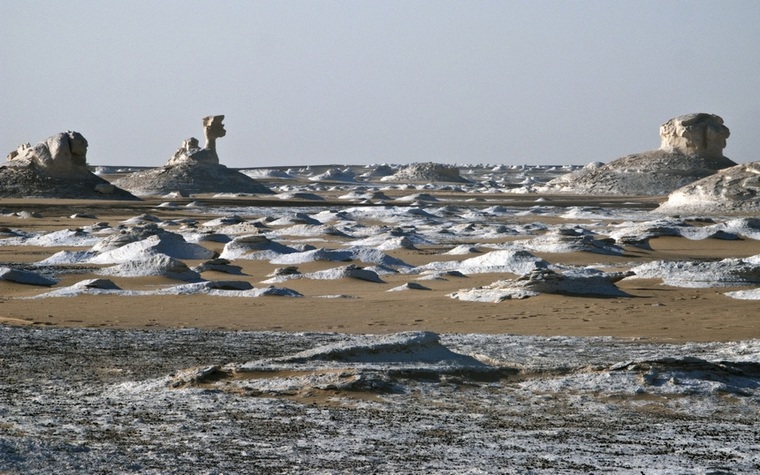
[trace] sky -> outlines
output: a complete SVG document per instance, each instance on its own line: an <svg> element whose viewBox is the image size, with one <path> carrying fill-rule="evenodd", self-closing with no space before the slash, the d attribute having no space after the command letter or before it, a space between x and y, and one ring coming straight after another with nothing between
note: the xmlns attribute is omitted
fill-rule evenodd
<svg viewBox="0 0 760 475"><path fill-rule="evenodd" d="M673 117L698 111L720 115L731 132L724 154L738 163L760 160L760 2L753 0L520 1L382 0L313 1L75 0L3 0L0 51L0 152L7 153L26 142L37 143L61 131L76 130L89 140L88 161L91 165L163 166L186 137L203 138L202 117L224 114L227 136L216 141L221 164L236 168L322 164L361 164L431 162L466 164L545 165L586 164L659 148L659 125Z"/></svg>

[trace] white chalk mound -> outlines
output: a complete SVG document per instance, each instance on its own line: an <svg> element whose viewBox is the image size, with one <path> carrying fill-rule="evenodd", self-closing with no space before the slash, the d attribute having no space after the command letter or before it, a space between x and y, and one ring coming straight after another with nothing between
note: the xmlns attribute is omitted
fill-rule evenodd
<svg viewBox="0 0 760 475"><path fill-rule="evenodd" d="M454 368L470 367L485 368L486 364L466 355L455 353L440 343L440 337L434 332L404 332L382 336L368 336L364 342L339 343L326 345L274 360L255 361L241 365L237 368L242 371L250 370L254 371L259 368L261 363L268 365L275 361L284 364L304 364L312 361L321 363L328 362L334 362L339 365L392 363L400 365L409 365L414 366L421 364L445 365Z"/></svg>
<svg viewBox="0 0 760 475"><path fill-rule="evenodd" d="M667 201L658 207L656 211L667 214L702 214L706 215L723 214L756 214L760 209L760 161L738 165L723 170L673 191L668 197Z"/></svg>
<svg viewBox="0 0 760 475"><path fill-rule="evenodd" d="M105 251L89 259L89 263L100 264L119 264L138 260L155 255L164 255L177 259L209 259L214 257L214 252L196 244L185 242L182 236L171 233L149 235L144 239L132 242L116 248Z"/></svg>
<svg viewBox="0 0 760 475"><path fill-rule="evenodd" d="M225 244L224 248L219 258L231 260L238 259L265 260L270 260L278 257L284 254L294 253L298 250L271 240L263 235L256 234L250 235L238 236L231 241Z"/></svg>
<svg viewBox="0 0 760 475"><path fill-rule="evenodd" d="M325 261L344 262L357 261L389 267L410 268L412 266L397 258L388 255L380 250L366 247L358 247L340 250L332 250L323 248L288 254L271 259L270 262L274 264L284 264L288 265L319 261Z"/></svg>
<svg viewBox="0 0 760 475"><path fill-rule="evenodd" d="M331 168L323 173L307 178L311 181L331 181L352 183L356 182L356 178L354 172L349 169Z"/></svg>
<svg viewBox="0 0 760 475"><path fill-rule="evenodd" d="M637 278L661 278L666 285L678 287L695 288L740 286L760 284L760 255L742 259L736 258L729 258L718 261L656 261L643 264L632 269Z"/></svg>
<svg viewBox="0 0 760 475"><path fill-rule="evenodd" d="M535 269L547 268L549 264L544 260L524 250L497 250L461 261L448 261L434 262L414 268L414 272L421 273L427 271L443 272L448 271L458 271L463 274L502 273L506 272L521 275L530 272Z"/></svg>
<svg viewBox="0 0 760 475"><path fill-rule="evenodd" d="M51 286L57 283L57 281L36 273L19 269L14 269L6 267L0 267L0 280L9 281L28 285Z"/></svg>
<svg viewBox="0 0 760 475"><path fill-rule="evenodd" d="M292 266L286 268L269 279L261 282L266 283L277 283L295 279L329 280L352 279L376 283L385 283L375 271L370 269L360 267L353 264L348 264L350 265L302 274ZM292 268L292 272L287 270Z"/></svg>
<svg viewBox="0 0 760 475"><path fill-rule="evenodd" d="M496 303L511 299L520 299L535 296L542 293L575 295L582 296L628 296L625 292L621 291L614 283L633 274L632 272L622 272L606 273L592 270L569 272L561 274L548 269L536 269L514 280L502 280L489 285L473 289L461 290L448 295L457 300Z"/></svg>
<svg viewBox="0 0 760 475"><path fill-rule="evenodd" d="M594 235L579 228L562 228L537 237L523 241L518 241L514 245L533 252L558 253L587 252L598 254L615 255L621 255L624 251L624 249L614 244L614 240L610 239L597 239Z"/></svg>
<svg viewBox="0 0 760 475"><path fill-rule="evenodd" d="M439 163L426 162L424 163L416 163L405 166L392 175L382 177L380 181L399 182L467 182L470 181L460 176L459 168L452 165L441 164Z"/></svg>
<svg viewBox="0 0 760 475"><path fill-rule="evenodd" d="M454 352L442 344L437 334L429 332L411 332L382 336L353 337L352 341L326 345L284 357L258 360L240 364L230 364L223 366L205 366L176 371L164 381L166 386L177 389L200 385L211 386L220 390L270 396L304 394L317 390L357 391L379 393L403 392L408 381L420 378L427 380L455 377L460 381L472 378L476 380L491 380L507 374L517 374L516 369L488 364L468 355Z"/></svg>
<svg viewBox="0 0 760 475"><path fill-rule="evenodd" d="M269 296L280 296L297 298L304 296L295 290L270 286L265 288L253 288L248 282L240 281L203 281L163 287L153 290L123 290L107 279L98 279L82 281L70 286L57 289L30 297L21 297L25 299L37 299L57 297L74 297L80 295L114 295L128 297L137 297L171 295L204 295L225 297L254 298Z"/></svg>

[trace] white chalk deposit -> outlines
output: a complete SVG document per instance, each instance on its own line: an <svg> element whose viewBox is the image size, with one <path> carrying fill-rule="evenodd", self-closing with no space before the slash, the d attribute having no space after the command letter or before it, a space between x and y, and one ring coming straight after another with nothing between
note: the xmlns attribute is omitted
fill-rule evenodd
<svg viewBox="0 0 760 475"><path fill-rule="evenodd" d="M605 338L537 337L502 335L440 335L424 332L376 335L222 332L191 330L150 331L0 328L0 360L6 362L0 382L0 468L11 473L94 473L108 471L139 473L369 473L656 473L660 474L757 473L757 428L760 423L760 342L661 344Z"/></svg>
<svg viewBox="0 0 760 475"><path fill-rule="evenodd" d="M706 214L710 215L723 214L729 215L740 214L756 215L760 208L760 162L752 162L731 167L687 185L672 192L657 211L666 214L688 214L693 215Z"/></svg>
<svg viewBox="0 0 760 475"><path fill-rule="evenodd" d="M0 472L33 474L121 472L126 473L656 473L660 474L757 473L760 417L760 342L658 344L640 340L416 332L384 335L181 330L124 330L0 326ZM300 303L359 303L372 292L384 299L439 299L453 316L462 305L508 313L513 299L558 293L562 298L635 299L620 289L632 279L650 279L646 286L710 287L732 299L760 300L760 257L747 254L732 259L650 257L659 239L711 247L713 242L743 244L760 239L759 218L710 216L666 217L636 199L590 207L530 194L540 185L574 167L481 166L460 169L468 181L380 182L399 166L350 167L355 182L337 180L341 167L316 167L255 174L284 199L274 204L227 195L192 201L177 194L170 203L117 222L78 213L55 230L35 225L39 210L3 211L0 247L24 246L37 262L3 262L0 266L0 286L23 290L23 297L52 306L76 295L91 301L166 295L174 299L291 298ZM569 253L583 256L585 264L567 264ZM333 181L308 180L322 174Z"/></svg>
<svg viewBox="0 0 760 475"><path fill-rule="evenodd" d="M289 178L272 187L293 194L333 194L342 204L260 207L207 204L196 200L185 206L171 205L172 219L164 219L147 212L113 224L82 215L71 218L93 220L95 224L69 229L42 231L9 228L0 233L0 245L61 249L30 265L7 265L6 279L52 286L53 292L39 294L43 299L71 292L56 292L60 277L78 268L98 276L119 278L124 296L130 293L129 278L159 277L191 283L214 281L211 272L234 274L254 288L303 279L334 281L352 279L397 290L420 290L416 281L461 279L467 275L495 274L491 285L437 294L441 297L490 303L547 293L594 296L624 295L616 286L621 277L659 279L666 285L685 287L729 287L757 285L760 278L754 258L720 261L663 261L618 265L613 269L574 267L555 264L552 254L583 253L619 257L630 251L650 250L652 240L664 237L698 240L716 239L727 240L760 239L760 221L753 217L726 218L714 217L671 218L640 209L569 206L557 206L543 198L530 207L511 207L488 196L501 197L513 188L484 190L503 180L523 181L528 174L534 184L567 170L559 168L512 169L507 167L485 167L466 170L470 181L454 191L450 184L384 185L361 182L362 169L335 168L288 170ZM290 271L252 278L240 271L248 260L262 261ZM340 169L358 181L333 184L328 192L321 181L303 178L326 174L333 177ZM436 255L422 264L409 264L401 255ZM207 287L180 287L183 292L206 292ZM18 219L33 219L34 213L18 213ZM549 224L542 218L561 219L560 224ZM459 193L459 198L447 198L447 193ZM306 272L299 267L318 265ZM318 296L342 293L339 289ZM476 200L468 198L470 193L482 197Z"/></svg>

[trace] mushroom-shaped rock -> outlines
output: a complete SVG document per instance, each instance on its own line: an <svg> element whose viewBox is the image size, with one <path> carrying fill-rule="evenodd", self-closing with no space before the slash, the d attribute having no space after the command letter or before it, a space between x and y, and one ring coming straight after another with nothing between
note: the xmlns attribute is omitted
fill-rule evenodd
<svg viewBox="0 0 760 475"><path fill-rule="evenodd" d="M203 122L206 145L201 148L197 139L192 137L185 140L164 167L133 173L116 180L114 184L140 196L155 195L162 196L172 192L178 192L183 196L208 193L230 193L273 194L271 190L249 176L220 164L216 148L216 140L226 135L223 122L224 115L204 117Z"/></svg>
<svg viewBox="0 0 760 475"><path fill-rule="evenodd" d="M428 162L423 163L414 163L403 167L394 174L382 177L381 181L400 182L440 182L468 182L470 181L460 176L459 168L452 165Z"/></svg>
<svg viewBox="0 0 760 475"><path fill-rule="evenodd" d="M697 113L672 118L660 126L661 145L659 149L625 156L603 165L594 164L583 169L554 179L539 190L545 192L602 195L647 195L652 196L665 195L681 187L713 174L720 170L736 165L733 161L722 155L730 132L718 115L704 113Z"/></svg>

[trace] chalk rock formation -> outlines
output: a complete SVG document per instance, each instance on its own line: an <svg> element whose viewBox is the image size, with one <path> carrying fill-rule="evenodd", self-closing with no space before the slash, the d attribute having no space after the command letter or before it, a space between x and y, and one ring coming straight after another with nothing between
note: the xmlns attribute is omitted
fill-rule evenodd
<svg viewBox="0 0 760 475"><path fill-rule="evenodd" d="M656 211L669 214L756 214L760 209L760 161L744 164L728 168L678 189L671 193L668 198Z"/></svg>
<svg viewBox="0 0 760 475"><path fill-rule="evenodd" d="M164 195L168 193L177 192L184 196L205 193L245 193L272 194L271 190L249 176L220 164L216 148L216 139L226 136L223 121L224 115L204 117L203 122L206 145L200 149L198 140L193 137L186 139L164 167L130 174L114 182L118 186L122 187L137 195Z"/></svg>
<svg viewBox="0 0 760 475"><path fill-rule="evenodd" d="M414 163L402 168L392 175L382 177L380 181L403 182L433 182L437 181L452 182L468 182L470 181L460 176L460 172L458 168L452 165L428 162L426 163Z"/></svg>
<svg viewBox="0 0 760 475"><path fill-rule="evenodd" d="M12 166L28 166L32 165L45 170L52 174L60 175L76 173L86 169L86 154L88 146L88 142L79 132L67 131L52 136L37 145L23 144L15 151L10 153L7 157L8 164Z"/></svg>
<svg viewBox="0 0 760 475"><path fill-rule="evenodd" d="M114 186L89 171L86 158L88 143L81 133L68 131L52 136L36 145L24 144L7 156L6 162L0 169L0 197L33 197L99 199L138 199L129 193Z"/></svg>
<svg viewBox="0 0 760 475"><path fill-rule="evenodd" d="M501 280L488 285L470 289L465 289L449 294L451 298L465 301L488 302L496 303L511 299L521 299L536 296L542 293L553 294L589 296L628 296L625 292L620 289L614 284L624 278L632 276L634 272L615 272L607 273L588 269L578 272L558 273L548 269L535 269L514 280Z"/></svg>
<svg viewBox="0 0 760 475"><path fill-rule="evenodd" d="M384 164L377 166L373 167L366 172L361 175L360 174L361 178L369 179L374 178L378 178L392 175L396 172L394 170L391 166Z"/></svg>
<svg viewBox="0 0 760 475"><path fill-rule="evenodd" d="M204 148L200 148L198 140L193 137L185 140L180 148L175 153L173 157L167 162L167 166L176 165L187 162L194 162L212 165L219 165L219 159L216 150L216 139L226 136L226 131L223 123L224 115L203 117L204 134L206 141Z"/></svg>
<svg viewBox="0 0 760 475"><path fill-rule="evenodd" d="M669 120L660 126L661 149L668 152L719 158L723 157L723 150L726 145L726 140L730 134L729 129L724 125L724 121L717 115L702 113L697 113L677 117Z"/></svg>
<svg viewBox="0 0 760 475"><path fill-rule="evenodd" d="M660 126L661 145L660 149L625 156L604 165L593 164L573 173L556 178L538 190L544 192L609 195L664 195L695 181L713 174L719 170L736 165L734 161L722 156L730 130L723 125L723 119L716 115L703 113L697 113L677 117L669 120Z"/></svg>

